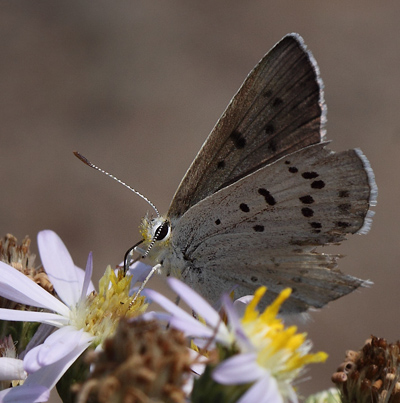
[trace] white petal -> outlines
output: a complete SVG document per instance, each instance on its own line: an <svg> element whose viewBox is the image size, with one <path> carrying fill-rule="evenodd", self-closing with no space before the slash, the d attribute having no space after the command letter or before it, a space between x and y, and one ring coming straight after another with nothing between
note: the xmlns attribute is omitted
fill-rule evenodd
<svg viewBox="0 0 400 403"><path fill-rule="evenodd" d="M24 380L26 379L27 375L23 367L23 362L21 359L2 357L0 360L0 381Z"/></svg>
<svg viewBox="0 0 400 403"><path fill-rule="evenodd" d="M54 326L59 327L67 325L69 321L68 317L65 317L57 314L44 312L23 311L1 308L0 309L0 320L16 321L29 322L34 322L45 323Z"/></svg>
<svg viewBox="0 0 400 403"><path fill-rule="evenodd" d="M59 313L65 316L69 316L69 311L68 307L29 278L14 268L0 261L0 295L6 298L19 303L32 306L45 308Z"/></svg>
<svg viewBox="0 0 400 403"><path fill-rule="evenodd" d="M250 402L265 403L283 403L284 401L281 394L280 394L276 380L268 374L266 374L261 378L243 395L241 397L236 403L246 403ZM294 403L294 401L291 402Z"/></svg>
<svg viewBox="0 0 400 403"><path fill-rule="evenodd" d="M79 300L82 288L82 282L77 273L72 259L66 247L58 235L54 232L50 230L45 230L38 233L38 245L42 263L47 274L61 300L71 307L76 304Z"/></svg>
<svg viewBox="0 0 400 403"><path fill-rule="evenodd" d="M228 385L237 384L241 384L255 381L266 375L266 371L257 364L256 359L256 354L252 353L245 354L236 355L224 361L216 367L212 374L212 378L217 382Z"/></svg>
<svg viewBox="0 0 400 403"><path fill-rule="evenodd" d="M203 373L206 365L208 363L209 359L206 357L197 352L190 348L188 348L190 356L191 356L192 362L190 366L192 371L197 374L199 375Z"/></svg>
<svg viewBox="0 0 400 403"><path fill-rule="evenodd" d="M20 386L16 387L7 389L0 392L0 402L5 403L32 403L47 402L50 396L50 390L44 386L38 385L33 385L28 387Z"/></svg>
<svg viewBox="0 0 400 403"><path fill-rule="evenodd" d="M46 392L51 390L68 369L87 347L88 346L80 345L73 351L72 351L62 359L49 366L44 367L32 374L29 374L26 380L22 386L15 387L3 392L5 393L0 395L0 397L4 396L3 400L0 400L5 403L21 403L44 402L48 400L49 396ZM37 397L42 390L43 396L37 398Z"/></svg>
<svg viewBox="0 0 400 403"><path fill-rule="evenodd" d="M30 385L35 384L40 384L50 388L51 389L61 377L65 372L82 353L82 352L86 350L88 346L84 344L76 345L76 348L59 360L50 365L43 367L39 370L32 374L29 374L27 379L24 384Z"/></svg>
<svg viewBox="0 0 400 403"><path fill-rule="evenodd" d="M34 348L27 353L24 359L24 368L29 374L37 371L44 366L48 366L57 361L61 360L81 345L88 347L93 339L92 336L82 330L77 330L71 326L66 326L56 331L47 338L44 343Z"/></svg>

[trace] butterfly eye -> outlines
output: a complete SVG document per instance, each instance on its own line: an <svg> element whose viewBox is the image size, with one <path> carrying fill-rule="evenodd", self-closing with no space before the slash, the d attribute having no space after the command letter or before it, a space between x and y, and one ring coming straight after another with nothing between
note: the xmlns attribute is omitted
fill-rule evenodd
<svg viewBox="0 0 400 403"><path fill-rule="evenodd" d="M159 241L163 240L169 233L169 223L168 221L164 221L160 226L158 226L155 232L154 240Z"/></svg>

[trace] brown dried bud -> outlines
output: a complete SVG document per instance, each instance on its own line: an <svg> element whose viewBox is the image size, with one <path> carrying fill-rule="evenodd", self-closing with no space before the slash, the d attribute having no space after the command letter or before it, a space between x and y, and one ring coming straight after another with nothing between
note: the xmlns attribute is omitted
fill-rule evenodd
<svg viewBox="0 0 400 403"><path fill-rule="evenodd" d="M363 347L358 353L351 350L346 351L346 360L339 366L338 371L333 374L332 380L337 386L341 392L342 403L351 403L355 402L372 403L400 403L400 364L399 360L400 342L389 344L385 339L372 336L365 343Z"/></svg>
<svg viewBox="0 0 400 403"><path fill-rule="evenodd" d="M187 346L186 340L182 333L172 328L165 330L161 328L157 322L132 321L121 320L116 333L113 338L106 340L103 351L95 354L91 353L89 359L94 365L94 370L88 380L81 385L74 388L78 393L77 403L90 402L96 403L133 402L142 402L151 403L155 402L176 403L185 403L185 395L182 389L191 374L191 360Z"/></svg>
<svg viewBox="0 0 400 403"><path fill-rule="evenodd" d="M332 376L331 378L334 383L338 384L346 382L348 378L346 374L343 372L335 372Z"/></svg>

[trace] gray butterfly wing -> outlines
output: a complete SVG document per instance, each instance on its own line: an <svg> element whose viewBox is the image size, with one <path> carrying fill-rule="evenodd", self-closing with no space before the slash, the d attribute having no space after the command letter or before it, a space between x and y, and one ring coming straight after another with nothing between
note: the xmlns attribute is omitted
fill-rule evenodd
<svg viewBox="0 0 400 403"><path fill-rule="evenodd" d="M211 300L236 284L238 296L250 294L260 285L268 285L269 292L266 302L283 288L290 287L294 290L292 296L283 309L287 312L300 312L312 307L318 308L333 300L350 292L361 285L363 281L343 274L336 269L336 256L321 254L314 251L317 246L341 242L348 233L363 232L368 229L370 218L369 207L375 203L376 188L372 172L365 157L357 150L334 153L326 148L326 142L304 148L284 157L223 188L190 208L177 222L172 232L172 247L182 252L188 268L183 273L183 280Z"/></svg>
<svg viewBox="0 0 400 403"><path fill-rule="evenodd" d="M309 145L319 143L323 136L326 110L323 97L322 84L317 65L311 53L307 51L302 38L295 33L284 37L259 63L250 73L210 134L184 177L172 201L168 217L179 217L192 206L209 195L283 156Z"/></svg>

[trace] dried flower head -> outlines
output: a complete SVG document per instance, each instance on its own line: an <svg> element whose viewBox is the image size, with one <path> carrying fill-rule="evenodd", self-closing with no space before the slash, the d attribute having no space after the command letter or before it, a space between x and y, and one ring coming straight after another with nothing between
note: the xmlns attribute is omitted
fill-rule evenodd
<svg viewBox="0 0 400 403"><path fill-rule="evenodd" d="M395 403L400 402L400 342L389 344L385 339L372 336L371 339L367 340L364 346L359 352L351 351L347 351L345 361L339 366L337 371L332 375L332 381L340 388L342 402L348 403L352 402L369 403Z"/></svg>
<svg viewBox="0 0 400 403"><path fill-rule="evenodd" d="M0 261L1 261L11 266L33 280L36 283L50 293L55 295L54 289L52 284L43 268L44 267L35 268L34 263L36 255L31 253L29 249L31 242L30 238L27 235L23 240L21 244L18 245L17 238L10 234L7 234L4 238L0 239ZM5 298L0 298L0 307L4 308L15 309L18 304Z"/></svg>
<svg viewBox="0 0 400 403"><path fill-rule="evenodd" d="M163 330L155 321L133 321L121 320L114 336L104 342L103 351L89 355L89 359L94 365L94 371L86 382L76 388L79 392L77 401L81 403L86 402L107 402L154 403L158 402L175 403L185 402L185 395L182 389L189 378L191 373L190 365L191 361L186 340L182 333L174 329Z"/></svg>

